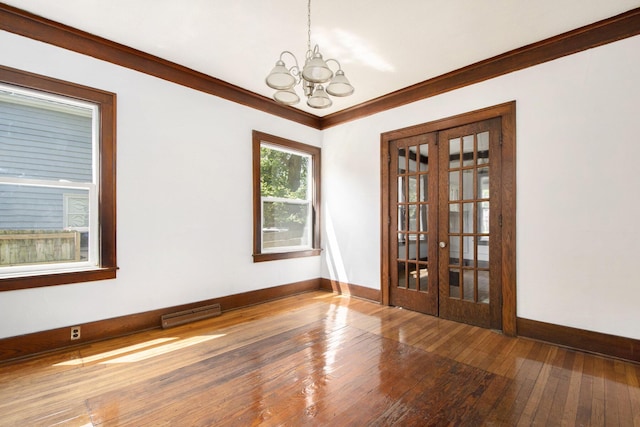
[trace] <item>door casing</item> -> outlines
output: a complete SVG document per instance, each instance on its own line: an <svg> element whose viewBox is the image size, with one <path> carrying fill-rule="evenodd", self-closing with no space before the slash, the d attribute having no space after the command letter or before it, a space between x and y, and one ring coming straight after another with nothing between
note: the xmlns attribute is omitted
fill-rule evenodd
<svg viewBox="0 0 640 427"><path fill-rule="evenodd" d="M390 259L390 245L392 241L390 234L390 200L389 175L390 141L431 132L436 132L501 116L502 135L501 148L502 162L501 167L502 237L501 260L502 298L502 330L505 335L513 336L517 335L516 324L516 209L516 138L515 125L516 101L502 104L443 119L384 133L381 136L381 294L383 305L390 305L389 286L391 281L390 272L390 263L395 261Z"/></svg>

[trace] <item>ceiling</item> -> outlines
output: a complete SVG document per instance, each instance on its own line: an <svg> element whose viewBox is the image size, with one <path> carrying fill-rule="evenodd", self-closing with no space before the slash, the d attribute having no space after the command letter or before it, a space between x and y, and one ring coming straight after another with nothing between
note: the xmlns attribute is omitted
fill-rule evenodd
<svg viewBox="0 0 640 427"><path fill-rule="evenodd" d="M323 110L310 109L303 101L295 107L321 117L497 55L639 7L639 0L314 0L311 5L311 42L318 45L325 58L337 58L356 91L347 98L334 98L333 106ZM272 97L273 91L263 81L283 50L291 50L302 62L307 46L307 0L4 0L7 4L171 61L268 97Z"/></svg>

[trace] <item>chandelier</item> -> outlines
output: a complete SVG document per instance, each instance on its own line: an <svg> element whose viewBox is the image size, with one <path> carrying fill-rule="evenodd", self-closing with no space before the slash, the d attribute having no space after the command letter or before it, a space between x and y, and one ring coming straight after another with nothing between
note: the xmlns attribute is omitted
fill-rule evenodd
<svg viewBox="0 0 640 427"><path fill-rule="evenodd" d="M266 84L276 91L273 97L277 102L287 105L295 105L301 100L294 89L298 84L302 84L303 92L307 99L307 105L318 109L330 107L333 101L327 96L344 97L352 94L354 90L344 73L339 62L334 59L324 60L317 44L312 50L310 41L311 27L311 0L308 0L308 16L307 49L304 67L300 69L296 56L289 51L281 52L279 59L266 79ZM283 59L285 54L289 54L295 64L288 68ZM334 73L328 66L328 62L336 62L338 70ZM323 85L329 82L326 89Z"/></svg>

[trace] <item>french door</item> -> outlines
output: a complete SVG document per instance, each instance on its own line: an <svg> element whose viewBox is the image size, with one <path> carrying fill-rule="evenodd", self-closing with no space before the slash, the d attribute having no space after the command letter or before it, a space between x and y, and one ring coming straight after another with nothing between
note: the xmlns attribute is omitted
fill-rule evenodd
<svg viewBox="0 0 640 427"><path fill-rule="evenodd" d="M391 304L433 315L438 315L438 266L434 255L437 251L437 195L438 191L437 182L438 174L436 133L427 133L391 141L390 173L390 200L395 201L391 204L390 215L390 226L394 242L391 246L391 261L390 266L392 282L390 288Z"/></svg>
<svg viewBox="0 0 640 427"><path fill-rule="evenodd" d="M389 304L487 328L502 329L502 288L501 255L502 251L501 160L501 118L497 117L459 126L388 140L388 212L387 255Z"/></svg>

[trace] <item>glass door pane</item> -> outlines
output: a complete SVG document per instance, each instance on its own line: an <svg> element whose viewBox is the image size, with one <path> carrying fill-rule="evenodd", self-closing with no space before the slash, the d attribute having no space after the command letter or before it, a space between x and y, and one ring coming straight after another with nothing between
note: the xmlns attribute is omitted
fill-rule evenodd
<svg viewBox="0 0 640 427"><path fill-rule="evenodd" d="M391 235L397 236L396 251L394 246L395 259L391 268L390 303L430 314L437 314L437 277L429 274L430 270L437 271L436 257L430 256L430 251L437 251L437 238L430 233L437 233L438 229L432 230L431 223L437 223L437 210L432 209L438 195L433 179L437 179L437 161L433 162L431 156L438 152L434 132L401 139L393 142L389 164L390 172L389 181L397 193L391 197L390 208L397 217L392 222Z"/></svg>
<svg viewBox="0 0 640 427"><path fill-rule="evenodd" d="M446 173L440 175L446 177L447 188L440 191L446 191L448 203L448 228L446 237L448 242L449 298L480 304L490 303L489 282L489 254L488 250L489 234L490 202L489 173L491 165L489 154L489 131L473 132L447 139L448 159L440 165L446 166Z"/></svg>

